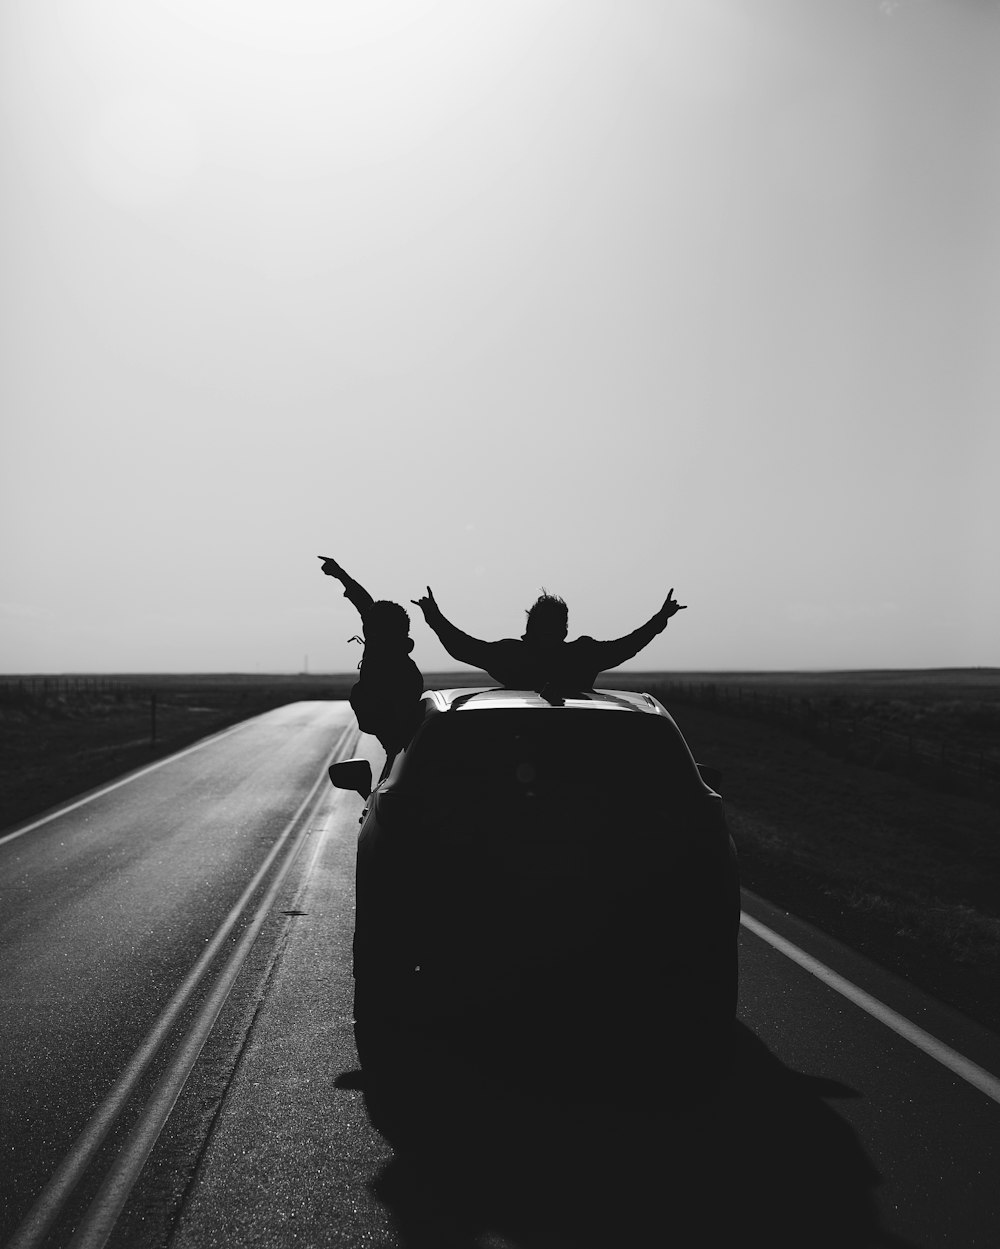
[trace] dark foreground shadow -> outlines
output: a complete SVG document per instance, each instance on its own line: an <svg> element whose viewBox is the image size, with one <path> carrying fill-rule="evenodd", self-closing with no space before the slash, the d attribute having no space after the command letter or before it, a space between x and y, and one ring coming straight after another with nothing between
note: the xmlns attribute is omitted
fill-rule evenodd
<svg viewBox="0 0 1000 1249"><path fill-rule="evenodd" d="M752 1032L736 1027L728 1074L717 1085L692 1084L684 1070L676 1072L677 1098L651 1112L637 1093L625 1107L608 1100L560 1102L477 1072L411 1072L415 1082L406 1122L394 1123L384 1104L375 1103L375 1120L396 1146L396 1155L374 1181L375 1195L391 1209L403 1243L413 1249L474 1249L492 1232L528 1249L605 1249L611 1245L726 1246L756 1242L774 1249L848 1249L905 1244L880 1228L873 1192L880 1179L848 1124L827 1104L828 1100L856 1096L849 1087L796 1073L782 1064ZM615 1055L601 1074L605 1095L616 1083Z"/></svg>

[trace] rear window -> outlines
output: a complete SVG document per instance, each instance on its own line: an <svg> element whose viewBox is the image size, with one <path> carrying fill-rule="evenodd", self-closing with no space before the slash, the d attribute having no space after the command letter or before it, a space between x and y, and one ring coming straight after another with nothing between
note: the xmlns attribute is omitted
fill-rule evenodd
<svg viewBox="0 0 1000 1249"><path fill-rule="evenodd" d="M691 755L675 724L663 717L638 713L564 709L497 709L493 710L443 713L428 720L410 747L400 778L419 787L471 786L479 790L509 786L589 788L600 783L600 777L637 782L643 779L682 788L703 788Z"/></svg>

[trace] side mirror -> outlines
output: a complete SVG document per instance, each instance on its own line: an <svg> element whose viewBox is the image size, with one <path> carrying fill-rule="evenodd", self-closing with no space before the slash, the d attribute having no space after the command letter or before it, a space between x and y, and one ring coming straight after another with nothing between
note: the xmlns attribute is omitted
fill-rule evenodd
<svg viewBox="0 0 1000 1249"><path fill-rule="evenodd" d="M328 770L330 781L337 788L358 792L365 800L370 796L372 789L372 773L369 761L361 758L352 758L331 765Z"/></svg>
<svg viewBox="0 0 1000 1249"><path fill-rule="evenodd" d="M703 782L715 791L719 791L722 784L723 778L722 771L715 767L698 763L697 766Z"/></svg>

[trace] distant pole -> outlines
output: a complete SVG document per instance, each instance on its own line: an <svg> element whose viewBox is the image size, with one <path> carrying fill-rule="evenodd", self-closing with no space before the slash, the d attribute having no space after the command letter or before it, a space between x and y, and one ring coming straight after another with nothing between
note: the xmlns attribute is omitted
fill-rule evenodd
<svg viewBox="0 0 1000 1249"><path fill-rule="evenodd" d="M304 666L303 670L304 674L308 675L308 653L304 657Z"/></svg>
<svg viewBox="0 0 1000 1249"><path fill-rule="evenodd" d="M156 696L155 692L150 692L150 746L155 745L157 729L156 720Z"/></svg>

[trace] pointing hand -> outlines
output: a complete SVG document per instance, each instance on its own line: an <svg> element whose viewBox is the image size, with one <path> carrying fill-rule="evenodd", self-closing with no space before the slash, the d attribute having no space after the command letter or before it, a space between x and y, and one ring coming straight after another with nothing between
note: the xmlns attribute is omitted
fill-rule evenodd
<svg viewBox="0 0 1000 1249"><path fill-rule="evenodd" d="M343 579L344 574L343 570L340 566L332 557L318 556L323 562L321 570L324 574L335 577L339 579Z"/></svg>

